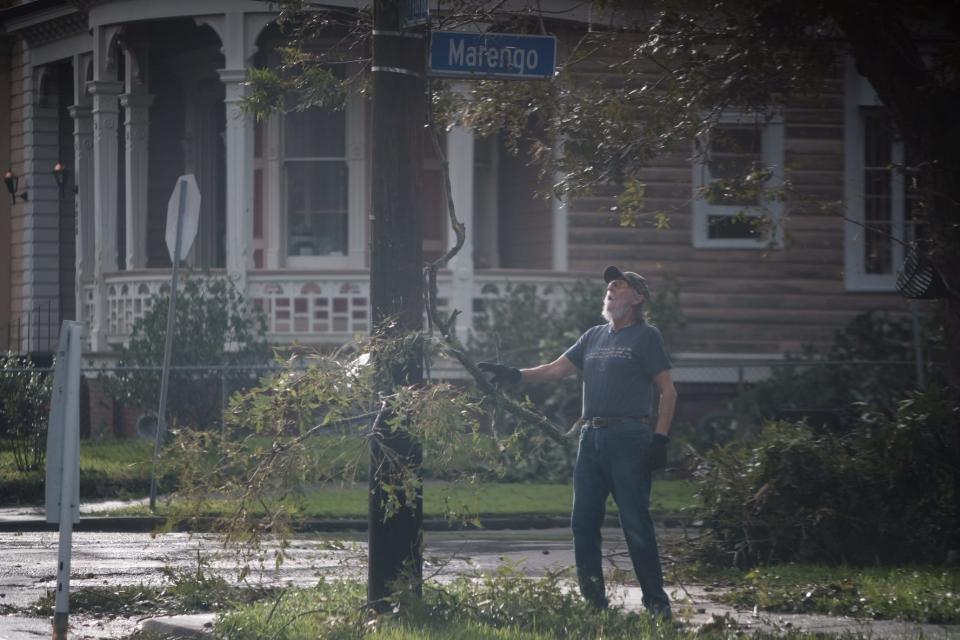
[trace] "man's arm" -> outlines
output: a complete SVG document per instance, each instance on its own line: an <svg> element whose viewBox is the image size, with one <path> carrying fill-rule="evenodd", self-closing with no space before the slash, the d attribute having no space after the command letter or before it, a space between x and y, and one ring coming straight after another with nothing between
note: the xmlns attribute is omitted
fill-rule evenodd
<svg viewBox="0 0 960 640"><path fill-rule="evenodd" d="M521 374L521 381L525 383L539 383L555 381L574 374L577 372L577 368L570 359L565 356L561 356L553 362L533 367L520 370Z"/></svg>
<svg viewBox="0 0 960 640"><path fill-rule="evenodd" d="M667 436L669 432L674 414L677 397L677 393L671 377L670 369L661 372L654 377L653 381L660 393L660 398L658 407L658 417L656 425L655 432Z"/></svg>

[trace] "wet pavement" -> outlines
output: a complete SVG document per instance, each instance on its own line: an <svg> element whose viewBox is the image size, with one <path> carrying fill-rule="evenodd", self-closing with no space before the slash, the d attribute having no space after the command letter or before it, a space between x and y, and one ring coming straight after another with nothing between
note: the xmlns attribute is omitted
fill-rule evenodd
<svg viewBox="0 0 960 640"><path fill-rule="evenodd" d="M235 577L235 563L220 552L219 538L211 535L83 532L74 533L71 588L92 586L161 585L165 571L197 572L199 556L203 558L203 572ZM544 576L546 572L567 569L573 566L572 546L568 529L549 530L499 531L427 532L424 573L435 581L491 571L507 562L529 576ZM695 626L709 621L715 616L728 615L748 629L859 632L878 638L924 637L929 638L960 638L960 628L885 622L865 622L829 616L774 615L736 610L710 602L707 590L696 585L668 584L678 617ZM266 569L247 580L267 586L309 586L321 578L366 579L365 533L306 535L292 541L291 556L277 572L267 549ZM30 533L0 533L0 613L30 605L54 587L58 537L55 531ZM145 618L98 619L76 614L71 617L71 638L123 638L145 623ZM50 620L17 614L0 616L0 640L23 640L50 637ZM605 551L616 568L629 572L629 563L618 529L605 530ZM213 614L165 619L166 629L210 631ZM630 610L641 610L639 588L628 586L618 588L612 600ZM146 623L160 631L157 620ZM661 531L667 537L678 532Z"/></svg>

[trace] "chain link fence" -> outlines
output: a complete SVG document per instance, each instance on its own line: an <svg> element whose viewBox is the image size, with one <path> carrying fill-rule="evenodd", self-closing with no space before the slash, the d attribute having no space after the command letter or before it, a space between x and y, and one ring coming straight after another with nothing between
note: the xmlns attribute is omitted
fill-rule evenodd
<svg viewBox="0 0 960 640"><path fill-rule="evenodd" d="M930 370L913 362L813 361L776 361L739 362L675 362L674 375L680 395L674 430L688 440L721 441L736 431L755 426L769 419L805 420L813 428L839 428L856 414L857 403L888 408L908 390L924 386ZM140 498L149 494L161 367L90 367L82 369L81 402L81 499L85 501L115 497ZM0 505L42 504L48 394L43 397L43 385L52 376L49 368L10 365L9 359L0 377ZM255 365L173 366L170 372L169 412L171 424L204 429L219 429L232 394L255 385L264 376L282 370L279 364Z"/></svg>

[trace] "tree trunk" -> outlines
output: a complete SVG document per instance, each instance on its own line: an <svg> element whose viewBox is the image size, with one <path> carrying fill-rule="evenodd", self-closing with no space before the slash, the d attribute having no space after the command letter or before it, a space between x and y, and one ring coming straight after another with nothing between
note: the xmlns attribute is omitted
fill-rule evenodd
<svg viewBox="0 0 960 640"><path fill-rule="evenodd" d="M372 141L372 226L370 292L373 328L385 338L398 338L421 330L423 321L422 242L422 194L423 130L426 120L426 96L424 74L424 40L416 37L400 37L401 0L378 0L374 3ZM368 551L368 601L378 609L385 609L395 581L408 578L419 595L422 572L422 494L418 486L414 496L397 489L400 510L387 517L386 499L391 495L384 487L400 487L405 467L419 477L422 449L404 430L390 430L391 415L378 420L371 448ZM413 340L401 359L390 363L376 363L389 381L385 386L422 384L422 351Z"/></svg>

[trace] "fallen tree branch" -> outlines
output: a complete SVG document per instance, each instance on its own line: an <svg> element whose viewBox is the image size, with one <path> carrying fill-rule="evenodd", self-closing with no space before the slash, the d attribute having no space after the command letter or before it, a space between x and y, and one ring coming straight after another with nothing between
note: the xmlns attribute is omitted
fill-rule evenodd
<svg viewBox="0 0 960 640"><path fill-rule="evenodd" d="M448 318L442 318L436 303L438 295L437 271L445 266L464 247L466 228L456 215L446 155L441 148L434 124L428 124L431 141L441 165L450 223L456 237L456 242L445 254L436 260L428 263L424 266L426 307L431 324L437 328L442 338L446 351L455 358L474 379L478 387L484 394L494 397L504 410L518 418L537 427L548 437L561 444L566 444L565 431L544 415L525 406L514 399L509 397L492 384L467 355L466 350L455 334L454 326L459 310L453 310Z"/></svg>

